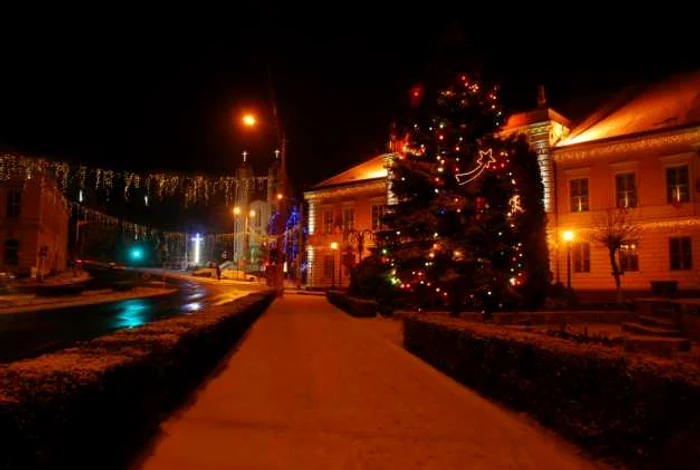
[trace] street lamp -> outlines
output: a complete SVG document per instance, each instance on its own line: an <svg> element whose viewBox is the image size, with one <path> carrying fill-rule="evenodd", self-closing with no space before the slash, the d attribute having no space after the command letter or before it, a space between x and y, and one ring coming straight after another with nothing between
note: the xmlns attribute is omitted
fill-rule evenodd
<svg viewBox="0 0 700 470"><path fill-rule="evenodd" d="M243 124L247 127L254 127L257 123L257 118L252 114L248 113L248 114L243 115L242 120Z"/></svg>
<svg viewBox="0 0 700 470"><path fill-rule="evenodd" d="M335 289L335 251L337 251L339 246L337 242L331 242L330 247L333 252L332 261L332 278L331 289Z"/></svg>
<svg viewBox="0 0 700 470"><path fill-rule="evenodd" d="M273 95L273 111L275 128L278 140L281 146L281 159L277 177L278 185L278 192L277 196L279 212L279 216L276 219L276 225L275 230L276 240L275 249L276 253L274 267L274 288L278 295L283 295L284 290L283 269L283 250L282 246L285 229L285 224L287 217L287 212L285 196L286 189L286 136L279 122L276 103ZM243 125L249 128L257 127L258 121L256 116L251 113L247 113L242 116L242 121Z"/></svg>
<svg viewBox="0 0 700 470"><path fill-rule="evenodd" d="M566 243L567 251L567 288L571 290L571 278L572 274L571 265L571 261L572 241L574 240L575 236L574 232L570 230L567 230L562 233L562 240Z"/></svg>

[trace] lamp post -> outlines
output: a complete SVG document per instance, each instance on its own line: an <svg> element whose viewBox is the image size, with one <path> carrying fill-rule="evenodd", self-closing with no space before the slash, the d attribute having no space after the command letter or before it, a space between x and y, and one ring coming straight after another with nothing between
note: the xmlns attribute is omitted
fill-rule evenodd
<svg viewBox="0 0 700 470"><path fill-rule="evenodd" d="M281 149L279 152L280 156L280 164L277 177L278 186L277 191L277 200L279 215L276 219L275 236L276 235L273 281L273 285L275 290L279 296L283 295L284 290L283 271L283 241L285 229L285 222L287 218L286 177L286 157L287 143L286 136L279 122L276 103L273 94L272 98L275 129ZM243 115L241 120L244 126L248 128L255 128L258 124L258 119L253 113L247 113Z"/></svg>
<svg viewBox="0 0 700 470"><path fill-rule="evenodd" d="M250 218L255 216L255 210L251 210L245 215L244 236L243 254L245 261L246 259L246 264L250 262L248 258L250 255ZM244 268L245 271L245 265Z"/></svg>
<svg viewBox="0 0 700 470"><path fill-rule="evenodd" d="M332 276L331 289L335 289L335 253L338 249L338 243L336 242L331 242L330 247L332 251L333 256L332 257Z"/></svg>
<svg viewBox="0 0 700 470"><path fill-rule="evenodd" d="M236 250L237 234L237 225L238 215L240 215L240 208L236 206L232 209L233 217L233 231L231 256L231 260L236 266L238 269L238 263L236 259L236 255L235 250Z"/></svg>
<svg viewBox="0 0 700 470"><path fill-rule="evenodd" d="M571 279L572 275L571 262L572 241L574 240L575 236L574 232L570 230L562 232L562 238L566 244L567 254L567 288L571 290Z"/></svg>

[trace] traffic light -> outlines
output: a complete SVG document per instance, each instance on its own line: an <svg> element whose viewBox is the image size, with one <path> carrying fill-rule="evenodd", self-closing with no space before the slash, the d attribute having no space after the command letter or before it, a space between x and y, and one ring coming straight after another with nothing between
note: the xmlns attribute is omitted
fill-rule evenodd
<svg viewBox="0 0 700 470"><path fill-rule="evenodd" d="M132 261L139 261L143 259L143 249L139 247L133 247L130 253L130 257Z"/></svg>

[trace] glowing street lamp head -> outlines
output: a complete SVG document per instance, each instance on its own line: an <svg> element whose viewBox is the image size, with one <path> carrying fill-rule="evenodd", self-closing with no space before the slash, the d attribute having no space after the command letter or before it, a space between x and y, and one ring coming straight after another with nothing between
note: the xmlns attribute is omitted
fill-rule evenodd
<svg viewBox="0 0 700 470"><path fill-rule="evenodd" d="M250 217L254 217L256 213L255 210L250 210L250 214L249 212Z"/></svg>
<svg viewBox="0 0 700 470"><path fill-rule="evenodd" d="M239 215L241 211L240 208L241 207L234 207L233 210L233 214L235 215Z"/></svg>
<svg viewBox="0 0 700 470"><path fill-rule="evenodd" d="M570 230L569 230L562 232L562 237L564 241L569 242L573 241L573 240L575 236L574 232Z"/></svg>
<svg viewBox="0 0 700 470"><path fill-rule="evenodd" d="M253 127L257 124L257 120L255 116L252 114L245 114L242 119L243 124L248 127Z"/></svg>
<svg viewBox="0 0 700 470"><path fill-rule="evenodd" d="M330 247L333 250L337 250L338 248L338 243L336 242L331 242Z"/></svg>

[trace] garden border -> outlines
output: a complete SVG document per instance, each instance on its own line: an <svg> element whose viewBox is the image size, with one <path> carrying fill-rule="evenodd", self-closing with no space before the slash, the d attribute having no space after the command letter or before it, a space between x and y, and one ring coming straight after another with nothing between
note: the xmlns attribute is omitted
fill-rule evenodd
<svg viewBox="0 0 700 470"><path fill-rule="evenodd" d="M630 464L634 468L694 468L700 461L700 371L697 365L631 354L603 346L575 343L542 335L444 317L412 315L404 317L404 348L463 384L473 388L484 395L531 414L543 424L558 431L596 456Z"/></svg>
<svg viewBox="0 0 700 470"><path fill-rule="evenodd" d="M378 306L376 302L372 300L352 297L340 291L329 291L326 292L326 297L329 303L342 310L351 316L359 318L372 318L377 316Z"/></svg>

